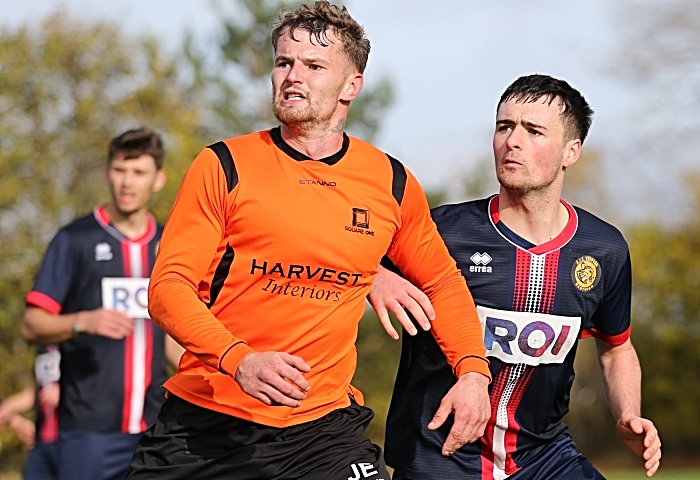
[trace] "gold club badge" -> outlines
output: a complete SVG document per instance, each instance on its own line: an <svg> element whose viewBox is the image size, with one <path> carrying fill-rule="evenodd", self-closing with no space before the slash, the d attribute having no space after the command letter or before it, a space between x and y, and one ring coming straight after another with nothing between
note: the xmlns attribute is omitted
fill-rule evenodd
<svg viewBox="0 0 700 480"><path fill-rule="evenodd" d="M598 261L594 258L590 256L582 256L575 261L572 267L572 280L577 289L584 292L592 290L599 282L601 275L601 268Z"/></svg>

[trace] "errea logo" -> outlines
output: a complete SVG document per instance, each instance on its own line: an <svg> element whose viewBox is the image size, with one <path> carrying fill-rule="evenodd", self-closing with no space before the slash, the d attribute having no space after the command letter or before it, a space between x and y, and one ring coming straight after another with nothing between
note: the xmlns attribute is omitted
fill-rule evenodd
<svg viewBox="0 0 700 480"><path fill-rule="evenodd" d="M471 256L470 259L475 265L470 265L469 271L473 273L477 272L488 273L492 273L492 267L487 265L492 261L492 257L486 252L482 253L477 252Z"/></svg>
<svg viewBox="0 0 700 480"><path fill-rule="evenodd" d="M95 261L107 261L112 260L113 256L112 252L111 247L108 243L103 242L96 244L95 249Z"/></svg>

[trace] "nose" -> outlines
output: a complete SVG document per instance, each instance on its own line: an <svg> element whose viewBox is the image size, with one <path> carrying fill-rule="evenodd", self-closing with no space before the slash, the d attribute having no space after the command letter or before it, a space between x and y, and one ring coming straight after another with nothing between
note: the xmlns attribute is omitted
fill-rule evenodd
<svg viewBox="0 0 700 480"><path fill-rule="evenodd" d="M290 66L286 79L289 83L302 83L303 79L303 65L299 62L295 62Z"/></svg>
<svg viewBox="0 0 700 480"><path fill-rule="evenodd" d="M522 135L525 131L519 126L515 126L509 133L506 140L506 144L509 150L520 150L522 143Z"/></svg>

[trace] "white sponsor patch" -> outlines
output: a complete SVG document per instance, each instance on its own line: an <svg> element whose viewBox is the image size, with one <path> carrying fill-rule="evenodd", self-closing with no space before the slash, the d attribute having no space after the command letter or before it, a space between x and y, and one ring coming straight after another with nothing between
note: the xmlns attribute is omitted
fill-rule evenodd
<svg viewBox="0 0 700 480"><path fill-rule="evenodd" d="M482 327L487 356L495 357L509 364L517 364L522 363L534 366L541 364L562 363L573 346L578 336L581 324L581 317L569 317L536 313L507 311L477 306L477 310Z"/></svg>
<svg viewBox="0 0 700 480"><path fill-rule="evenodd" d="M60 352L56 347L36 356L35 363L35 373L36 381L39 386L43 386L60 381L60 364L61 356Z"/></svg>
<svg viewBox="0 0 700 480"><path fill-rule="evenodd" d="M131 318L149 318L148 307L148 288L149 278L124 278L106 277L102 279L102 296L103 308L107 309L123 311Z"/></svg>

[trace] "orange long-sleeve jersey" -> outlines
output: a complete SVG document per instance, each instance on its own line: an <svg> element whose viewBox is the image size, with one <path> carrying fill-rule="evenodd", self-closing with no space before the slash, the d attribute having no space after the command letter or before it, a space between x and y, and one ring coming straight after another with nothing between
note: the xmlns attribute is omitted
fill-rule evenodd
<svg viewBox="0 0 700 480"><path fill-rule="evenodd" d="M415 285L426 291L436 310L433 332L458 376L471 370L489 376L480 327L471 296L430 217L427 203L418 182L399 162L366 143L346 136L340 153L316 162L287 146L278 128L220 142L203 150L190 167L184 179L164 232L150 283L149 308L153 320L187 349L176 375L164 385L172 393L199 406L269 426L284 427L310 421L349 404L350 382L356 367L355 343L359 321L379 262L385 253ZM298 408L266 405L244 393L233 377L242 358L252 351L281 351L302 357L312 370L305 374L311 389Z"/></svg>

